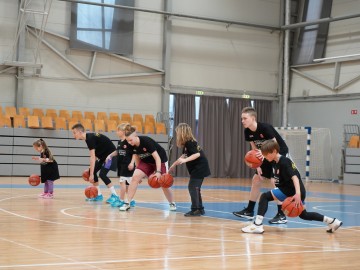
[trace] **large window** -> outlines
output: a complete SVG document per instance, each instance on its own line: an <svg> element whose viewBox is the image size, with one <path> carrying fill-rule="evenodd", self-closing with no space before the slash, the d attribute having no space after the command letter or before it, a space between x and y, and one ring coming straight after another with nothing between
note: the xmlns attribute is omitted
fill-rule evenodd
<svg viewBox="0 0 360 270"><path fill-rule="evenodd" d="M71 21L70 42L70 47L73 48L97 51L105 51L125 55L132 55L133 51L134 12L133 10L95 5L88 4L72 3ZM129 6L133 6L134 1L130 0L87 0L90 2L102 4Z"/></svg>

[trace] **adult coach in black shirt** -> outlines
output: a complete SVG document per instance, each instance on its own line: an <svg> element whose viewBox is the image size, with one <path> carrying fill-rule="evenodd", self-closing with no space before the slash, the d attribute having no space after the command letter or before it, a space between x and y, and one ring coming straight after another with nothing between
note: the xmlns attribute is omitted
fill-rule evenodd
<svg viewBox="0 0 360 270"><path fill-rule="evenodd" d="M136 164L136 168L133 174L132 180L128 188L128 200L131 201L135 194L138 186L144 177L148 177L154 173L158 179L161 177L161 174L165 174L167 171L167 163L168 159L165 150L159 144L149 137L145 136L137 136L135 127L127 124L125 128L125 133L126 139L131 146L133 146L133 152L136 156L135 162ZM169 203L170 211L176 211L176 205L173 199L173 194L171 188L162 188L163 192ZM121 211L126 211L131 208L129 203L126 203L118 209Z"/></svg>
<svg viewBox="0 0 360 270"><path fill-rule="evenodd" d="M249 141L252 149L261 149L262 144L267 140L274 140L279 144L280 150L280 155L288 156L288 148L285 142L280 135L274 128L272 125L264 123L257 122L257 114L254 108L250 107L243 108L241 118L244 129L245 140ZM254 217L254 208L257 200L260 194L261 185L263 178L270 179L272 178L272 166L270 162L264 159L262 165L258 168L253 177L248 206L242 210L237 212L233 212L234 215L242 218L253 219ZM286 217L281 209L281 204L278 204L278 212L274 218L268 221L271 224L282 224L287 223ZM259 155L263 158L260 151L259 150ZM272 180L273 186L275 182Z"/></svg>
<svg viewBox="0 0 360 270"><path fill-rule="evenodd" d="M114 187L110 179L107 175L110 169L116 171L116 162L111 162L111 165L106 164L108 166L105 166L106 157L116 150L115 146L109 138L102 134L98 133L87 133L84 128L82 124L75 124L72 128L73 137L77 140L85 140L86 143L90 152L90 175L89 180L98 190L98 196L89 200L98 201L103 201L103 196L99 187L97 172L100 171L99 176L110 190L111 191L111 195L107 202L107 203L111 203L119 198Z"/></svg>

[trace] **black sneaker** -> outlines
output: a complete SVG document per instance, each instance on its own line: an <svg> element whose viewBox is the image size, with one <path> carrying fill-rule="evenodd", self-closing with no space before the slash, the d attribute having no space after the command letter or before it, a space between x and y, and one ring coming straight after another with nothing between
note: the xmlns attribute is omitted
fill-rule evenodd
<svg viewBox="0 0 360 270"><path fill-rule="evenodd" d="M245 208L242 210L237 212L233 212L234 215L241 218L252 219L254 218L254 212L252 211L250 211L246 208Z"/></svg>
<svg viewBox="0 0 360 270"><path fill-rule="evenodd" d="M190 211L184 214L185 217L196 216L200 216L202 215L202 211L200 210L193 210L195 211Z"/></svg>
<svg viewBox="0 0 360 270"><path fill-rule="evenodd" d="M275 217L272 219L268 221L271 224L286 224L287 222L286 216L280 213L277 213Z"/></svg>
<svg viewBox="0 0 360 270"><path fill-rule="evenodd" d="M200 210L201 214L201 215L205 215L205 210L203 209Z"/></svg>

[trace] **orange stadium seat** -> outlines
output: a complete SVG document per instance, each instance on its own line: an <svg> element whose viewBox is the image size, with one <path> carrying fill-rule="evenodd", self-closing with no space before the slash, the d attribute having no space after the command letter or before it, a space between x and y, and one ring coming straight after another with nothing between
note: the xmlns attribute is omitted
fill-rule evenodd
<svg viewBox="0 0 360 270"><path fill-rule="evenodd" d="M75 111L72 111L72 118L75 119L79 119L77 120L83 119L83 115L81 111L77 110L73 110Z"/></svg>
<svg viewBox="0 0 360 270"><path fill-rule="evenodd" d="M109 115L109 120L115 120L117 124L119 122L120 118L118 113L114 112L110 112Z"/></svg>
<svg viewBox="0 0 360 270"><path fill-rule="evenodd" d="M57 111L56 109L55 109L46 109L46 111L45 115L48 116L52 117L54 120L57 116L58 118Z"/></svg>
<svg viewBox="0 0 360 270"><path fill-rule="evenodd" d="M129 123L133 122L132 121L132 118L130 114L128 113L122 113L121 116L121 121L125 121Z"/></svg>
<svg viewBox="0 0 360 270"><path fill-rule="evenodd" d="M30 108L26 107L21 107L18 109L19 115L24 115L22 116L27 117L29 115L31 115L30 110Z"/></svg>
<svg viewBox="0 0 360 270"><path fill-rule="evenodd" d="M66 118L64 117L56 117L55 120L55 128L58 130L65 130L69 129L67 127Z"/></svg>
<svg viewBox="0 0 360 270"><path fill-rule="evenodd" d="M143 133L143 127L142 122L138 121L134 121L132 124L132 126L136 127L136 132L141 133Z"/></svg>
<svg viewBox="0 0 360 270"><path fill-rule="evenodd" d="M26 126L25 119L23 115L15 115L13 120L13 124L14 128L26 128Z"/></svg>
<svg viewBox="0 0 360 270"><path fill-rule="evenodd" d="M80 119L80 123L84 126L85 131L93 131L93 129L92 120L90 119Z"/></svg>
<svg viewBox="0 0 360 270"><path fill-rule="evenodd" d="M67 120L69 120L71 117L70 112L68 110L64 109L60 110L59 111L59 117L63 117Z"/></svg>
<svg viewBox="0 0 360 270"><path fill-rule="evenodd" d="M104 132L106 131L105 127L105 123L104 120L100 119L96 119L95 121L94 119L94 131L97 132Z"/></svg>
<svg viewBox="0 0 360 270"><path fill-rule="evenodd" d="M155 128L156 134L164 134L166 135L167 133L165 124L161 122L157 122L159 123L155 123Z"/></svg>
<svg viewBox="0 0 360 270"><path fill-rule="evenodd" d="M5 107L5 115L12 117L13 117L18 114L17 113L16 107L12 106L9 106Z"/></svg>
<svg viewBox="0 0 360 270"><path fill-rule="evenodd" d="M151 123L145 123L144 128L144 134L155 134L155 129L153 124Z"/></svg>
<svg viewBox="0 0 360 270"><path fill-rule="evenodd" d="M28 118L28 128L40 128L39 117L35 115L29 115Z"/></svg>
<svg viewBox="0 0 360 270"><path fill-rule="evenodd" d="M97 115L97 119L100 120L104 120L104 121L108 119L107 113L105 112L98 112Z"/></svg>
<svg viewBox="0 0 360 270"><path fill-rule="evenodd" d="M89 119L93 122L94 121L96 117L95 118L95 114L94 112L86 111L84 113L84 117L85 119Z"/></svg>
<svg viewBox="0 0 360 270"><path fill-rule="evenodd" d="M143 116L140 114L134 114L133 117L133 122L141 122L142 126L144 122L143 120Z"/></svg>
<svg viewBox="0 0 360 270"><path fill-rule="evenodd" d="M44 112L43 109L39 108L33 108L32 115L40 117L44 116Z"/></svg>
<svg viewBox="0 0 360 270"><path fill-rule="evenodd" d="M107 126L107 132L116 132L117 130L117 121L113 120L108 120L106 124Z"/></svg>
<svg viewBox="0 0 360 270"><path fill-rule="evenodd" d="M53 118L50 116L45 116L41 117L41 128L48 129L54 129L54 127Z"/></svg>
<svg viewBox="0 0 360 270"><path fill-rule="evenodd" d="M12 126L11 122L11 118L8 116L0 116L0 128L11 128Z"/></svg>

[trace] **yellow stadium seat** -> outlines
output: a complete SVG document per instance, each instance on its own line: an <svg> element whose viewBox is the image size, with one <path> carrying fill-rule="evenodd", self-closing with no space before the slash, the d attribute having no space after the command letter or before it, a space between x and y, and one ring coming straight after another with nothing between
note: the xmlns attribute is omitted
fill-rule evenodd
<svg viewBox="0 0 360 270"><path fill-rule="evenodd" d="M53 118L50 116L45 116L41 117L41 128L48 129L54 129L54 127Z"/></svg>
<svg viewBox="0 0 360 270"><path fill-rule="evenodd" d="M115 112L110 112L109 115L109 120L115 120L116 122L117 124L120 119L119 114Z"/></svg>
<svg viewBox="0 0 360 270"><path fill-rule="evenodd" d="M64 117L56 117L55 120L55 128L58 130L67 130L68 128L67 129L66 118Z"/></svg>
<svg viewBox="0 0 360 270"><path fill-rule="evenodd" d="M105 112L98 112L97 115L97 119L100 120L104 120L104 121L108 119L107 113Z"/></svg>
<svg viewBox="0 0 360 270"><path fill-rule="evenodd" d="M27 119L28 121L28 128L40 128L39 117L35 115L29 115Z"/></svg>
<svg viewBox="0 0 360 270"><path fill-rule="evenodd" d="M93 131L93 129L92 120L90 119L80 119L80 123L84 126L85 131Z"/></svg>
<svg viewBox="0 0 360 270"><path fill-rule="evenodd" d="M348 145L349 148L359 148L360 144L359 146L360 137L355 135L353 135L352 137L351 135Z"/></svg>
<svg viewBox="0 0 360 270"><path fill-rule="evenodd" d="M97 132L104 132L106 131L105 127L105 123L104 120L100 119L95 119L94 122L94 131Z"/></svg>
<svg viewBox="0 0 360 270"><path fill-rule="evenodd" d="M41 117L44 116L44 112L43 109L39 108L33 108L32 115L35 116Z"/></svg>
<svg viewBox="0 0 360 270"><path fill-rule="evenodd" d="M12 127L11 120L10 116L0 116L0 128L10 128Z"/></svg>
<svg viewBox="0 0 360 270"><path fill-rule="evenodd" d="M68 110L64 109L63 110L59 110L59 117L63 117L67 120L69 120L71 117L70 112Z"/></svg>
<svg viewBox="0 0 360 270"><path fill-rule="evenodd" d="M108 120L106 124L107 126L107 132L116 132L117 130L117 121L113 120Z"/></svg>
<svg viewBox="0 0 360 270"><path fill-rule="evenodd" d="M26 107L21 107L18 109L19 115L24 115L22 116L27 117L29 115L31 115L30 110L30 108Z"/></svg>
<svg viewBox="0 0 360 270"><path fill-rule="evenodd" d="M58 118L57 111L56 109L46 109L46 111L45 115L53 118L54 120L57 116Z"/></svg>
<svg viewBox="0 0 360 270"><path fill-rule="evenodd" d="M26 126L25 119L23 115L15 115L13 118L13 124L14 128L26 128Z"/></svg>
<svg viewBox="0 0 360 270"><path fill-rule="evenodd" d="M84 113L84 117L85 119L89 119L93 122L94 121L96 117L95 118L95 114L94 112L86 111Z"/></svg>
<svg viewBox="0 0 360 270"><path fill-rule="evenodd" d="M128 113L122 113L121 116L121 121L125 121L129 123L133 122L132 121L132 118L130 114Z"/></svg>
<svg viewBox="0 0 360 270"><path fill-rule="evenodd" d="M132 124L132 126L136 127L136 132L141 133L143 133L143 127L142 122L138 121L134 121Z"/></svg>
<svg viewBox="0 0 360 270"><path fill-rule="evenodd" d="M149 114L146 114L145 117L145 123L153 123L153 125L155 125L155 121L156 123L154 116Z"/></svg>
<svg viewBox="0 0 360 270"><path fill-rule="evenodd" d="M72 118L75 119L79 119L77 120L83 119L83 115L81 111L77 110L73 110L75 111L72 111Z"/></svg>
<svg viewBox="0 0 360 270"><path fill-rule="evenodd" d="M164 134L166 135L167 133L165 124L161 122L157 122L159 123L155 123L155 130L156 134Z"/></svg>
<svg viewBox="0 0 360 270"><path fill-rule="evenodd" d="M133 122L141 122L142 126L143 124L144 123L142 114L134 114L133 117Z"/></svg>
<svg viewBox="0 0 360 270"><path fill-rule="evenodd" d="M9 106L5 107L5 115L12 117L13 117L18 114L17 113L16 107L12 106Z"/></svg>
<svg viewBox="0 0 360 270"><path fill-rule="evenodd" d="M151 123L145 123L144 128L144 134L155 134L155 132L154 125Z"/></svg>

